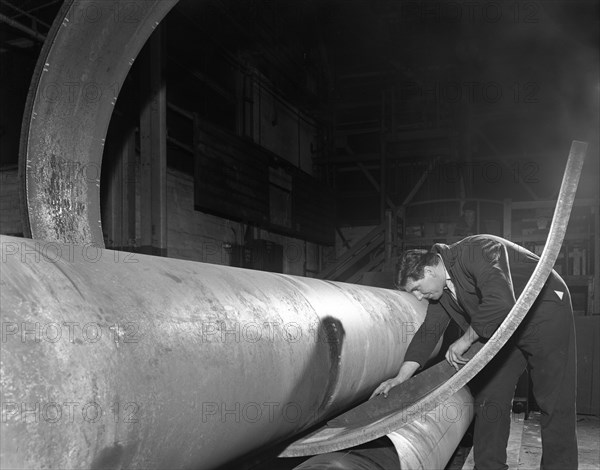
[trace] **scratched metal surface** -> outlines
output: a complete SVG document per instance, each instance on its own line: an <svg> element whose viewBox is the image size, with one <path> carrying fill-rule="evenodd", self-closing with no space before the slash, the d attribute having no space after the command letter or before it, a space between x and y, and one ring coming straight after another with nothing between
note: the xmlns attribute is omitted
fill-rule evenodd
<svg viewBox="0 0 600 470"><path fill-rule="evenodd" d="M84 469L117 468L144 469L185 468L208 469L293 436L365 399L382 380L396 373L410 339L424 318L426 306L408 294L391 290L311 279L202 263L97 249L88 245L71 245L1 236L3 263L0 273L0 311L3 338L0 344L2 415L0 449L2 468L24 469L39 468Z"/></svg>
<svg viewBox="0 0 600 470"><path fill-rule="evenodd" d="M123 82L141 48L156 26L178 0L134 0L123 2L84 0L66 0L46 39L35 69L23 118L19 159L25 235L36 239L74 243L90 243L100 247L104 246L100 217L100 174L105 138L113 109Z"/></svg>

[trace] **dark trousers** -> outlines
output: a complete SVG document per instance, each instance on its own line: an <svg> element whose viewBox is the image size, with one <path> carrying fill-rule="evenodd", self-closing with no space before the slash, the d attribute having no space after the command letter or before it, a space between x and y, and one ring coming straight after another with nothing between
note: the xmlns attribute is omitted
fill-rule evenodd
<svg viewBox="0 0 600 470"><path fill-rule="evenodd" d="M476 470L492 470L507 469L506 461L507 457L506 449L509 436L512 402L517 382L525 367L529 364L534 397L541 412L542 459L540 468L544 470L576 470L578 463L576 428L576 349L573 316L569 294L567 290L562 299L539 300L534 305L514 335L500 352L470 383L475 396L474 458Z"/></svg>

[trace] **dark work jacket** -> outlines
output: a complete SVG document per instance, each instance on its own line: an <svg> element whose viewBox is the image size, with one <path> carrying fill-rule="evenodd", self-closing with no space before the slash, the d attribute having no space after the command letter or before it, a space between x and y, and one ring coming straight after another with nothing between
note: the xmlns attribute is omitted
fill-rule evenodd
<svg viewBox="0 0 600 470"><path fill-rule="evenodd" d="M434 245L431 251L440 255L456 290L457 303L446 289L440 299L429 303L425 320L411 341L404 359L406 361L414 361L423 366L452 318L464 319L484 341L490 338L508 314L530 278L539 260L538 256L520 246L502 238L490 235L473 235L451 245L439 244ZM537 317L537 321L543 321L544 309L536 308L543 301L561 302L560 295L567 296L567 287L562 278L553 270L537 299L520 327L527 327L532 317Z"/></svg>

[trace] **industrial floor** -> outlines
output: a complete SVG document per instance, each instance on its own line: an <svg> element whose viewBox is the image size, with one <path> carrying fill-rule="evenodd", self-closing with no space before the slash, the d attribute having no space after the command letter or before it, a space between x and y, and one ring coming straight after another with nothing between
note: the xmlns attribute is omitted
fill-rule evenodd
<svg viewBox="0 0 600 470"><path fill-rule="evenodd" d="M508 462L510 470L538 470L542 451L540 434L539 411L530 414L527 420L524 419L524 413L513 414L513 420L511 424L511 432L508 447ZM600 470L600 418L596 416L578 415L577 421L579 457L579 470ZM445 470L473 470L473 454L470 447L459 447Z"/></svg>
<svg viewBox="0 0 600 470"><path fill-rule="evenodd" d="M514 413L508 447L508 462L510 470L538 470L541 457L541 444L539 418L539 412L531 412L527 420L524 419L524 413ZM600 470L600 418L596 416L584 415L578 415L579 470ZM472 448L467 434L459 446L445 469L426 469L429 470L473 470L474 466ZM251 466L252 470L291 470L304 461L306 457L301 459L275 459L255 466ZM398 470L390 468L384 470ZM393 448L388 449L393 453Z"/></svg>

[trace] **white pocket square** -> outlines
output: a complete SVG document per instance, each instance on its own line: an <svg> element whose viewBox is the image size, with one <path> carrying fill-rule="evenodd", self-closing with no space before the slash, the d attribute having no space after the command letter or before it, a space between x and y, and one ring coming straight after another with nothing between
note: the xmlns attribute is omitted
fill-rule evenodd
<svg viewBox="0 0 600 470"><path fill-rule="evenodd" d="M555 290L554 292L556 293L560 300L562 300L564 295L564 292Z"/></svg>

